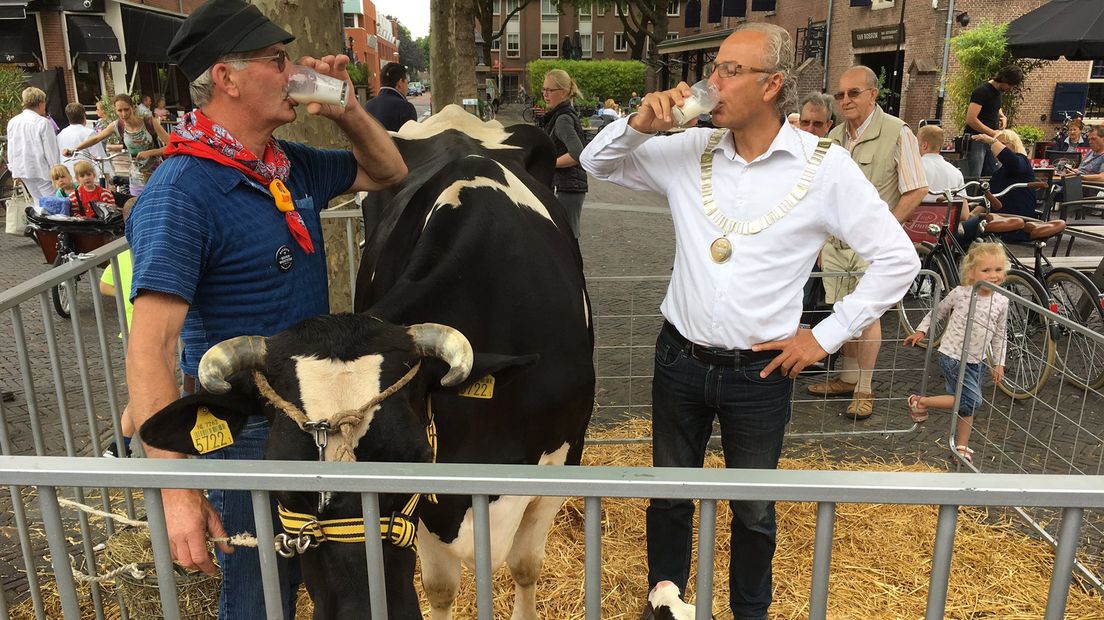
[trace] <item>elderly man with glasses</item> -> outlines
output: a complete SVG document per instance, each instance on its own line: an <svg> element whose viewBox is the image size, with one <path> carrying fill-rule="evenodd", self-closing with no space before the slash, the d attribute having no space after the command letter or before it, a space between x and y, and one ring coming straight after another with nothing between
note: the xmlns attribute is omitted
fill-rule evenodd
<svg viewBox="0 0 1104 620"><path fill-rule="evenodd" d="M243 0L210 0L189 15L168 47L169 58L188 79L196 106L173 132L164 163L155 171L128 219L126 235L133 249L133 318L127 367L131 411L138 426L180 396L175 373L178 358L184 374L195 376L200 359L211 345L240 335L272 335L304 319L328 312L327 269L319 213L339 194L385 188L403 180L407 169L387 132L350 96L346 105L307 103L307 112L333 121L348 138L352 150L324 150L273 138L274 130L295 120L298 103L287 96L292 65L285 47L295 38ZM256 531L249 491L162 490L170 545L174 559L186 568L217 572L207 550L207 538ZM276 609L266 615L258 551L218 544L216 552L223 575L219 605L219 618L271 618ZM262 416L254 416L229 445L204 457L239 460L261 460L270 425ZM348 82L346 55L299 58L298 62L319 72ZM295 571L279 560L284 617L294 617ZM185 458L182 454L146 447L151 458ZM181 356L176 355L178 338L184 343Z"/></svg>
<svg viewBox="0 0 1104 620"><path fill-rule="evenodd" d="M878 83L876 75L869 67L855 66L842 73L834 96L845 122L835 127L827 137L847 149L865 176L873 185L898 222L906 222L928 191L917 139L903 121L884 112L877 103ZM869 324L858 338L842 346L842 373L834 380L809 386L807 391L818 396L852 396L844 415L856 420L865 420L872 415L874 406L873 373L880 347L881 332L880 319ZM847 277L829 277L824 281L826 302L832 305L839 302L855 291L863 271L868 271L868 260L842 239L833 236L825 245L820 266L824 272L851 272Z"/></svg>
<svg viewBox="0 0 1104 620"><path fill-rule="evenodd" d="M661 311L666 320L657 339L652 394L653 464L658 467L701 467L715 418L719 420L726 468L776 468L790 415L792 381L803 368L835 350L901 298L919 268L918 258L903 230L845 150L783 121L796 106L793 45L789 34L779 26L757 23L743 26L724 40L708 79L720 95L710 117L716 129L694 128L668 136L657 136L675 126L670 111L692 95L688 85L646 95L637 113L606 126L583 151L581 163L591 175L634 189L655 191L667 195L675 230L675 265ZM643 617L692 617L693 611L681 599L687 584L691 554L693 501L652 498L646 515L649 594ZM772 596L772 562L776 538L775 506L769 501L731 502L730 608L736 620L766 619ZM846 240L872 263L856 292L836 304L832 314L811 330L799 328L804 283L828 235Z"/></svg>

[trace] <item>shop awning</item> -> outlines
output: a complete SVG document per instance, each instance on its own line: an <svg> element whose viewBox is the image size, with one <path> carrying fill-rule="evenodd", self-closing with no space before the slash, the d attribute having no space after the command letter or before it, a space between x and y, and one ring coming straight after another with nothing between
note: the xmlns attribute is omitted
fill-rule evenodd
<svg viewBox="0 0 1104 620"><path fill-rule="evenodd" d="M29 0L0 0L0 20L23 20L26 16L26 10Z"/></svg>
<svg viewBox="0 0 1104 620"><path fill-rule="evenodd" d="M66 15L70 55L76 60L108 62L120 61L122 57L119 45L113 30L106 23L102 17L97 15Z"/></svg>
<svg viewBox="0 0 1104 620"><path fill-rule="evenodd" d="M126 54L128 63L139 62L168 63L167 48L183 22L183 18L134 8L123 5L122 10L123 31L127 50Z"/></svg>
<svg viewBox="0 0 1104 620"><path fill-rule="evenodd" d="M41 61L42 56L37 25L34 16L22 19L0 19L0 62L9 63L19 63Z"/></svg>
<svg viewBox="0 0 1104 620"><path fill-rule="evenodd" d="M1008 47L1014 57L1056 60L1063 56L1068 60L1104 60L1104 4L1097 0L1053 0L1014 20L1009 24L1006 32Z"/></svg>

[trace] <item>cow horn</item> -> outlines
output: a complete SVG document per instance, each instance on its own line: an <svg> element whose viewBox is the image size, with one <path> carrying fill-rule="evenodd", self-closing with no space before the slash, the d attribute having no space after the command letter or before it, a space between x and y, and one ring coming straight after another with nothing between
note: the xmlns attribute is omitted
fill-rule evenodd
<svg viewBox="0 0 1104 620"><path fill-rule="evenodd" d="M430 355L449 363L450 369L439 383L444 386L453 386L465 380L471 371L473 362L473 350L468 340L460 331L445 325L434 323L422 323L411 326L408 331L414 340L418 352L423 355Z"/></svg>
<svg viewBox="0 0 1104 620"><path fill-rule="evenodd" d="M260 369L264 365L266 353L266 338L258 336L239 336L219 343L209 349L203 356L199 364L198 377L200 384L206 391L217 394L227 393L231 387L225 380L238 371L246 369Z"/></svg>

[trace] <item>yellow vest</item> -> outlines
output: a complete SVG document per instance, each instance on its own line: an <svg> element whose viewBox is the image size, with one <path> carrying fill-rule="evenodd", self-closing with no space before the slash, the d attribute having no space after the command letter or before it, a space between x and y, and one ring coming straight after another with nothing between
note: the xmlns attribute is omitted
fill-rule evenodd
<svg viewBox="0 0 1104 620"><path fill-rule="evenodd" d="M905 123L896 117L887 114L877 105L870 123L851 150L852 157L868 180L873 184L880 196L887 204L891 210L895 208L901 196L895 153L901 128ZM827 136L832 141L842 146L846 129L846 120L832 129Z"/></svg>

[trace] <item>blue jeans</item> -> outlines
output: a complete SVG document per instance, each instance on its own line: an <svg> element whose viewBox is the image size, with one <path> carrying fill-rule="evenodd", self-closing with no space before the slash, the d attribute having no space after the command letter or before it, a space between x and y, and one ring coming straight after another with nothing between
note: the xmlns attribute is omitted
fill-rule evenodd
<svg viewBox="0 0 1104 620"><path fill-rule="evenodd" d="M262 620L266 618L259 554L256 548L239 547L231 554L224 554L216 548L216 557L222 571L222 583L219 602L219 619L224 620ZM244 532L256 535L251 495L248 491L208 490L207 496L229 536ZM259 460L264 458L263 451L270 428L266 418L251 417L231 446L206 455L200 458L236 460ZM296 596L300 581L298 559L290 560L277 556L280 579L281 599L284 603L283 614L285 618L294 618ZM274 503L271 516L276 531L281 531Z"/></svg>
<svg viewBox="0 0 1104 620"><path fill-rule="evenodd" d="M968 144L967 155L967 167L963 174L967 177L990 177L996 171L996 159L992 154L990 146L983 142L970 140Z"/></svg>
<svg viewBox="0 0 1104 620"><path fill-rule="evenodd" d="M653 384L653 465L657 467L701 467L715 416L719 420L726 468L772 469L777 467L786 426L790 418L792 381L776 371L765 380L758 376L768 362L735 363L731 366L708 365L690 357L674 338L663 331L657 340ZM774 502L764 501L729 502L733 517L730 532L730 606L736 620L766 618L771 601L772 583L771 563L775 549L776 529ZM685 593L691 558L693 501L652 498L646 513L649 573L649 590L661 581L670 580Z"/></svg>
<svg viewBox="0 0 1104 620"><path fill-rule="evenodd" d="M960 417L969 417L974 415L974 411L983 401L980 385L981 373L981 363L967 363L963 380L963 384L958 413ZM939 352L937 359L938 364L944 375L946 382L945 388L949 394L954 395L956 391L961 361Z"/></svg>

